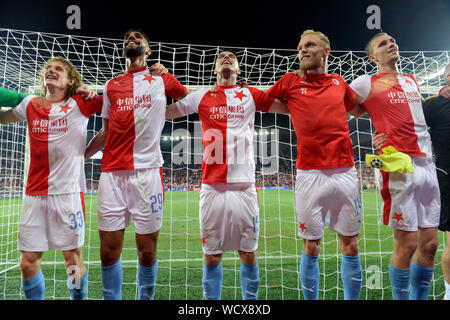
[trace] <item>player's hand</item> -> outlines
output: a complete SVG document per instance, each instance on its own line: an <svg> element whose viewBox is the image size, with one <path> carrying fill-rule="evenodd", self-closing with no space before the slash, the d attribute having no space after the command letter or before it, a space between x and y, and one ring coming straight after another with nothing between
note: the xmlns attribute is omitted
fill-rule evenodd
<svg viewBox="0 0 450 320"><path fill-rule="evenodd" d="M372 143L377 149L381 149L388 137L387 135L383 133L379 133L376 131L375 131L372 138Z"/></svg>
<svg viewBox="0 0 450 320"><path fill-rule="evenodd" d="M447 87L442 88L439 93L439 96L442 96L447 99L450 99L450 86L445 86Z"/></svg>
<svg viewBox="0 0 450 320"><path fill-rule="evenodd" d="M154 63L149 69L152 73L152 74L156 76L160 76L165 74L168 73L168 70L163 64L159 63Z"/></svg>
<svg viewBox="0 0 450 320"><path fill-rule="evenodd" d="M83 99L88 100L96 96L97 96L97 92L91 89L86 85L83 85L76 89L75 93L80 95Z"/></svg>
<svg viewBox="0 0 450 320"><path fill-rule="evenodd" d="M248 83L249 82L243 81L239 83L239 87L241 88L245 88L249 86Z"/></svg>

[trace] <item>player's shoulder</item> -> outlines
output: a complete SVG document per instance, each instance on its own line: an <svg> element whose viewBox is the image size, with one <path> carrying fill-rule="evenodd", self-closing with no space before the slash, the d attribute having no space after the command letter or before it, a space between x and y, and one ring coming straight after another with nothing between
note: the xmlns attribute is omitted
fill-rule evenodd
<svg viewBox="0 0 450 320"><path fill-rule="evenodd" d="M365 75L360 75L358 76L350 82L350 85L351 87L360 86L366 85L371 83L373 76L371 75L363 74Z"/></svg>

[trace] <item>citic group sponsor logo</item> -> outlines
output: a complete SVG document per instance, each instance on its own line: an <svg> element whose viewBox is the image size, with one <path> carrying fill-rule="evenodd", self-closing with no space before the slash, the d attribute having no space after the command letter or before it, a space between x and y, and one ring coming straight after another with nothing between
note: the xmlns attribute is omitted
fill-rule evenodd
<svg viewBox="0 0 450 320"><path fill-rule="evenodd" d="M231 119L235 118L239 119L243 119L245 118L245 114L244 107L242 106L237 106L230 105L226 106L214 106L210 108L210 119L215 120Z"/></svg>
<svg viewBox="0 0 450 320"><path fill-rule="evenodd" d="M392 91L387 94L390 103L393 104L397 104L416 103L420 103L421 99L418 92L412 91L406 91L404 92L400 91L394 92Z"/></svg>
<svg viewBox="0 0 450 320"><path fill-rule="evenodd" d="M151 95L149 94L145 94L147 95L142 95L134 97L119 98L117 99L115 104L117 108L117 111L121 112L122 111L130 111L135 109L146 108L150 108L152 107L151 100Z"/></svg>

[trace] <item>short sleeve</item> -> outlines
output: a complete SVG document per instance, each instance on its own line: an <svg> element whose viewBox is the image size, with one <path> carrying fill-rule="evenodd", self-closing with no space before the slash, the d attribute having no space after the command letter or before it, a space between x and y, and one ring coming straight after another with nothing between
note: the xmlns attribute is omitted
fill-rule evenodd
<svg viewBox="0 0 450 320"><path fill-rule="evenodd" d="M176 99L182 96L186 93L187 89L181 84L179 82L172 74L168 73L165 74L161 76L163 80L165 88L165 92L167 96L171 98Z"/></svg>
<svg viewBox="0 0 450 320"><path fill-rule="evenodd" d="M107 88L110 81L108 81L105 85L103 92L103 100L101 114L102 118L107 119L111 118L110 117L110 113L111 105L110 100L108 96L108 92Z"/></svg>
<svg viewBox="0 0 450 320"><path fill-rule="evenodd" d="M350 86L356 94L357 99L359 103L360 104L364 103L367 98L369 95L371 87L371 77L367 75L364 75L357 78L351 82Z"/></svg>
<svg viewBox="0 0 450 320"><path fill-rule="evenodd" d="M81 113L86 117L89 118L92 114L103 111L102 110L103 102L103 97L102 95L98 95L90 99L86 100L81 97L81 96L77 95L72 97L77 103Z"/></svg>
<svg viewBox="0 0 450 320"><path fill-rule="evenodd" d="M203 97L206 92L206 90L198 90L186 96L182 99L176 102L176 105L181 114L186 115L194 113L198 113L199 106L201 101Z"/></svg>
<svg viewBox="0 0 450 320"><path fill-rule="evenodd" d="M256 88L250 87L248 88L253 98L256 108L257 111L269 112L268 111L272 105L275 99L275 98L264 92Z"/></svg>
<svg viewBox="0 0 450 320"><path fill-rule="evenodd" d="M20 121L24 121L27 120L27 108L32 99L37 97L39 97L34 95L30 95L26 97L14 108L12 110L13 115Z"/></svg>
<svg viewBox="0 0 450 320"><path fill-rule="evenodd" d="M273 86L266 91L267 94L273 97L277 98L281 100L285 100L287 97L287 91L289 87L289 79L290 75L286 74L280 78Z"/></svg>
<svg viewBox="0 0 450 320"><path fill-rule="evenodd" d="M358 99L356 94L354 90L348 85L344 79L342 79L343 84L345 87L345 91L344 102L347 113L348 112L352 111L358 104Z"/></svg>

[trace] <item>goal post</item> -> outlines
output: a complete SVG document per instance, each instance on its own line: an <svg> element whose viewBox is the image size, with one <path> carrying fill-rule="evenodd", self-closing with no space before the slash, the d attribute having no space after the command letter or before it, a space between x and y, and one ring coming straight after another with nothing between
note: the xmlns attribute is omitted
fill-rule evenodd
<svg viewBox="0 0 450 320"><path fill-rule="evenodd" d="M258 251L261 283L259 293L259 299L302 299L299 271L302 243L297 234L297 223L294 208L293 188L295 179L296 137L289 115L256 113L254 138L256 173L260 210L260 236ZM163 170L165 190L164 218L158 244L159 271L155 299L203 299L201 282L203 263L198 211L198 193L201 181L201 161L202 157L201 132L198 116L194 115L166 121L161 138L161 148L164 160ZM54 56L63 56L74 64L82 76L84 83L100 93L106 81L123 73L125 69L122 53L122 40L105 38L56 34L0 28L0 85L6 88L30 93L37 92L39 87L39 71L44 62ZM359 243L363 277L363 284L360 299L391 299L388 265L393 243L392 230L379 224L381 200L375 184L373 169L367 168L364 161L366 154L375 152L371 143L373 128L370 120L367 115L360 118L347 117L362 194L362 223ZM0 126L1 179L0 184L0 299L24 299L19 266L20 254L17 245L18 227L26 176L26 122ZM148 63L160 62L184 85L193 91L203 88L209 88L215 83L214 62L222 47L190 44L151 43L152 54ZM299 68L296 49L248 48L233 48L237 55L242 72L238 79L263 90L267 89L285 74ZM100 244L97 227L97 193L101 164L101 152L85 163L86 179L88 191L85 197L86 221L86 236L83 254L89 274L88 299L101 299ZM402 52L398 66L401 73L412 73L416 78L424 96L436 94L444 84L442 70L450 60L448 51L421 52ZM339 267L341 259L337 235L326 228L322 241L319 261L320 273L320 299L344 299ZM338 73L348 82L363 74L374 74L378 71L362 51L332 51L328 61L328 73ZM46 282L46 299L68 299L67 281L62 254L52 250L44 254L42 267ZM137 299L137 260L133 224L125 232L122 260L124 271L123 298ZM224 276L222 299L240 299L239 258L235 252L227 252L223 257ZM445 245L445 237L440 232L435 271L430 291L430 299L441 299L444 292L440 256ZM102 124L100 113L90 118L88 125L88 142L100 129Z"/></svg>

